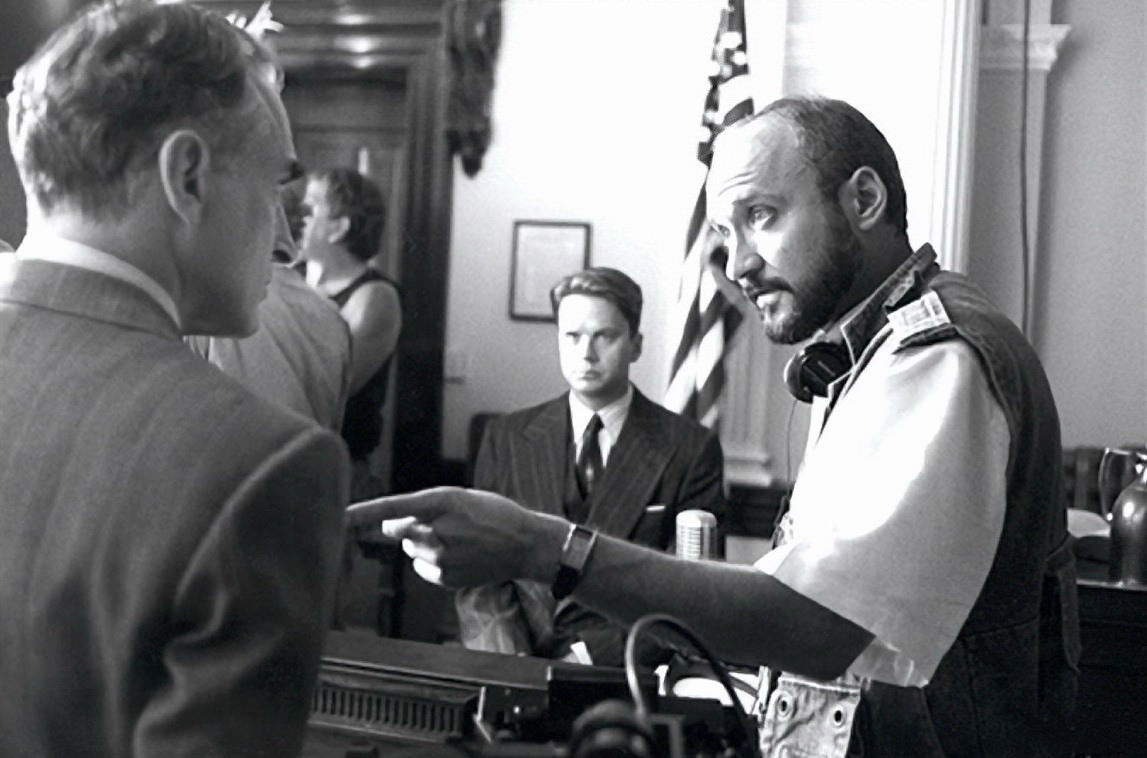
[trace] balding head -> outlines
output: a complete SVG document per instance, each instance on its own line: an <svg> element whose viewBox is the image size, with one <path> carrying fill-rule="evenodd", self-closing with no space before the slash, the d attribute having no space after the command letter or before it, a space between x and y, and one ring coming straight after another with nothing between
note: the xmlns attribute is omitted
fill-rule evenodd
<svg viewBox="0 0 1147 758"><path fill-rule="evenodd" d="M866 116L845 101L815 96L792 96L775 100L751 117L742 120L718 137L715 147L714 162L724 158L723 165L741 159L737 156L721 156L722 152L742 152L746 143L775 137L778 123L786 126L800 155L808 167L815 172L817 184L826 201L836 202L841 186L862 166L870 167L880 178L887 189L886 221L901 235L907 235L906 193L895 153L883 134Z"/></svg>

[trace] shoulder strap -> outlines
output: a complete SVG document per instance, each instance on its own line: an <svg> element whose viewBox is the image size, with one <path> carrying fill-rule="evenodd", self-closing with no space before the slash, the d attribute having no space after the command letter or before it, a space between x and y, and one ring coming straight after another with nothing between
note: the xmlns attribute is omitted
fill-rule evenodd
<svg viewBox="0 0 1147 758"><path fill-rule="evenodd" d="M398 284L392 279L376 269L368 267L364 272L337 293L329 297L341 307L346 304L355 291L363 285L373 281L383 281L394 287L401 300L401 290Z"/></svg>

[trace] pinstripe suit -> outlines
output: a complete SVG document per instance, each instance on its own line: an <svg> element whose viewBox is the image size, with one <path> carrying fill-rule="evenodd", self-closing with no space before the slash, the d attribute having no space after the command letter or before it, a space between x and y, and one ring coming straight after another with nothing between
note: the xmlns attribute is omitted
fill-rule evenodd
<svg viewBox="0 0 1147 758"><path fill-rule="evenodd" d="M0 598L0 756L291 755L301 744L342 544L342 517L347 491L346 456L338 437L253 395L187 350L169 316L144 292L116 279L77 267L32 260L0 265Z"/></svg>
<svg viewBox="0 0 1147 758"><path fill-rule="evenodd" d="M668 549L673 541L676 514L684 509L701 508L723 516L722 453L716 436L697 423L666 410L635 390L628 416L595 491L585 525L602 533L660 549ZM625 630L572 602L554 603L547 586L521 581L463 591L455 597L461 637L467 648L562 656L574 637L584 640L596 664L613 665L620 663ZM567 395L490 421L476 460L474 487L501 493L530 508L562 516L571 435Z"/></svg>

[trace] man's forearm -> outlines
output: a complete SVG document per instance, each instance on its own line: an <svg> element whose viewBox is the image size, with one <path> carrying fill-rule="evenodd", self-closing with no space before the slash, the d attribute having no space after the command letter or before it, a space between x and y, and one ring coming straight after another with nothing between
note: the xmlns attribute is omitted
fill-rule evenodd
<svg viewBox="0 0 1147 758"><path fill-rule="evenodd" d="M749 566L709 562L686 561L603 535L598 540L574 595L577 601L627 625L650 613L665 613L683 620L721 659L751 665L763 664L825 680L841 674L871 640L871 634L793 591L774 578ZM553 522L544 525L524 567L536 581L552 582L557 570L560 540L555 541Z"/></svg>
<svg viewBox="0 0 1147 758"><path fill-rule="evenodd" d="M604 535L598 537L573 596L575 600L626 625L652 612L674 615L689 625L715 653L727 660L769 666L822 679L840 675L873 638L868 632L751 567L711 562L687 561ZM553 584L570 523L553 515L535 512L494 493L454 488L437 488L420 492L381 498L352 505L347 514L352 526L381 521L384 535L400 540L422 578L451 587L474 586L518 578Z"/></svg>

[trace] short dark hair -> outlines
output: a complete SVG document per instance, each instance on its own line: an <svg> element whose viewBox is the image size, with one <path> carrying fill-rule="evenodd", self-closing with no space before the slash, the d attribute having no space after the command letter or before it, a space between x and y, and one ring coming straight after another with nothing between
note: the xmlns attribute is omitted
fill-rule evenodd
<svg viewBox="0 0 1147 758"><path fill-rule="evenodd" d="M52 35L16 73L9 99L9 142L25 188L46 211L61 202L74 203L81 211L95 215L117 215L129 207L132 175L140 162L154 155L167 130L178 125L202 127L202 137L223 156L240 148L251 129L250 118L236 118L248 91L252 49L249 37L219 14L188 4L159 4L150 0L104 0L81 13Z"/></svg>
<svg viewBox="0 0 1147 758"><path fill-rule="evenodd" d="M643 301L643 295L640 287L631 277L616 269L605 267L591 267L565 277L551 289L550 296L553 312L556 318L561 301L568 295L579 294L600 297L612 302L621 312L629 325L631 335L636 334L639 330Z"/></svg>
<svg viewBox="0 0 1147 758"><path fill-rule="evenodd" d="M907 233L907 207L906 194L895 153L880 130L858 110L844 101L816 96L791 96L775 100L746 121L753 121L772 115L783 118L796 129L800 152L816 172L818 187L826 199L837 202L839 189L859 167L868 166L878 174L885 185L888 194L886 217L902 235Z"/></svg>
<svg viewBox="0 0 1147 758"><path fill-rule="evenodd" d="M313 173L311 177L323 184L332 217L349 219L349 227L343 241L349 252L360 260L365 261L374 256L379 250L385 223L386 208L380 188L374 181L353 169L345 168L335 168Z"/></svg>

